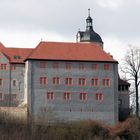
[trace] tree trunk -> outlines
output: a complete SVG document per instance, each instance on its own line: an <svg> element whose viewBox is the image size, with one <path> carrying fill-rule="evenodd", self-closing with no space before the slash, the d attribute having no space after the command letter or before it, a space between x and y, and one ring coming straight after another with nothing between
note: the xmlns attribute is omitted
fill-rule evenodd
<svg viewBox="0 0 140 140"><path fill-rule="evenodd" d="M136 95L136 116L139 117L139 101L138 90L138 85L137 84L138 80L136 75L135 78L135 83Z"/></svg>

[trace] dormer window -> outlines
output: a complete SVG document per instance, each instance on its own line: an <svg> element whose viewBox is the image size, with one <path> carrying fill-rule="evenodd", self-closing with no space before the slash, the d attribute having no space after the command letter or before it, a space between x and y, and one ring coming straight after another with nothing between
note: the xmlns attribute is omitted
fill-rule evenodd
<svg viewBox="0 0 140 140"><path fill-rule="evenodd" d="M17 59L21 59L21 56L17 55L13 56L13 58L17 60Z"/></svg>

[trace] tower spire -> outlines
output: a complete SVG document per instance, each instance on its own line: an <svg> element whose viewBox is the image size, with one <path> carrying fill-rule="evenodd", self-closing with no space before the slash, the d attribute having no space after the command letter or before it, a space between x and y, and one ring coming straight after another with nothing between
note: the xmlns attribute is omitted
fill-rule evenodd
<svg viewBox="0 0 140 140"><path fill-rule="evenodd" d="M88 16L90 16L90 7L88 10Z"/></svg>
<svg viewBox="0 0 140 140"><path fill-rule="evenodd" d="M86 25L87 23L86 27L86 30L93 30L92 23L92 18L90 16L90 7L88 10L88 16L86 20Z"/></svg>
<svg viewBox="0 0 140 140"><path fill-rule="evenodd" d="M79 30L76 36L77 40L76 38L77 42L89 42L99 44L99 46L103 47L103 43L102 39L99 34L94 31L93 28L91 15L90 11L91 13L91 9L90 8L86 9L88 10L88 17L86 19L86 30L85 31L81 31Z"/></svg>

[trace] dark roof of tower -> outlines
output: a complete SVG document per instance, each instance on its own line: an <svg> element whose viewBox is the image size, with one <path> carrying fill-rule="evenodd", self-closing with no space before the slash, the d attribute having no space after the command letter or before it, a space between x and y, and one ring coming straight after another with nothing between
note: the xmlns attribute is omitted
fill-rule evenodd
<svg viewBox="0 0 140 140"><path fill-rule="evenodd" d="M102 37L101 39L100 35L93 30L88 31L90 30L88 30L84 32L82 31L77 32L80 33L80 38L81 38L80 42L93 42L102 43L103 45Z"/></svg>
<svg viewBox="0 0 140 140"><path fill-rule="evenodd" d="M86 30L84 31L78 31L78 32L80 35L80 42L94 42L103 44L102 37L101 39L100 35L93 30L92 19L90 15L90 9L87 10L89 10L89 14L87 18L86 19Z"/></svg>
<svg viewBox="0 0 140 140"><path fill-rule="evenodd" d="M91 20L92 22L92 18L89 16L91 15L89 15L86 20L90 20L89 21Z"/></svg>
<svg viewBox="0 0 140 140"><path fill-rule="evenodd" d="M92 22L92 19L90 15L90 7L88 10L88 16L86 20L88 20Z"/></svg>

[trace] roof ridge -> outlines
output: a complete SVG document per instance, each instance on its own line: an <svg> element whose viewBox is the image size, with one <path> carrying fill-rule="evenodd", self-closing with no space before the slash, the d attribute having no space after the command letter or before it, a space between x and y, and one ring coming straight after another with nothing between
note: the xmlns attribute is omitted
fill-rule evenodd
<svg viewBox="0 0 140 140"><path fill-rule="evenodd" d="M6 49L35 49L33 48L22 48L18 47L20 48L16 47L6 47Z"/></svg>
<svg viewBox="0 0 140 140"><path fill-rule="evenodd" d="M55 43L63 44L61 43L68 44L85 44L83 43L88 44L94 44L94 42L83 42L85 43L81 42L69 42L59 41L55 42L57 41L42 41L39 43L53 43L57 44ZM95 45L96 45L96 44L95 43Z"/></svg>

